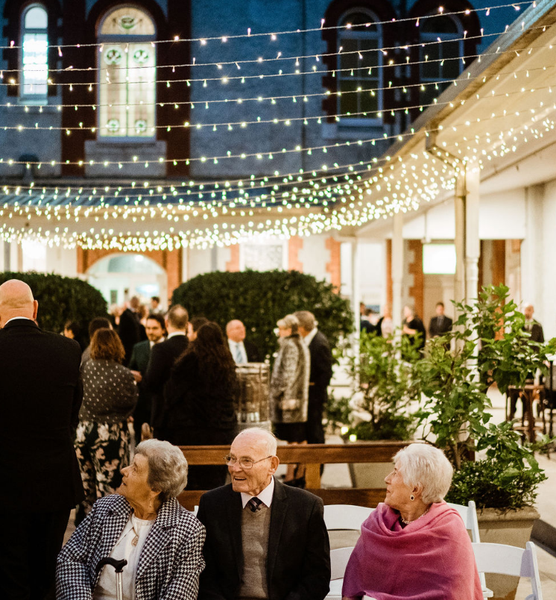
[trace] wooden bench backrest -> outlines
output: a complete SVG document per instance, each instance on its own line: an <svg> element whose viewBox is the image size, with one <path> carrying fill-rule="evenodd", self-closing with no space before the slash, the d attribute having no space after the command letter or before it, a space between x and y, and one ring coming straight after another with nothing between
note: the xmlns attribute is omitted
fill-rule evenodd
<svg viewBox="0 0 556 600"><path fill-rule="evenodd" d="M307 489L323 499L324 504L349 504L374 507L385 498L385 488L371 489L337 488L321 489L320 464L371 463L379 463L390 462L397 451L412 442L386 441L379 442L360 442L352 444L322 444L278 446L277 454L281 463L288 464L303 463L307 465L306 477ZM190 465L222 465L230 446L182 446L181 448ZM190 510L197 505L204 491L186 490L178 498L181 504Z"/></svg>

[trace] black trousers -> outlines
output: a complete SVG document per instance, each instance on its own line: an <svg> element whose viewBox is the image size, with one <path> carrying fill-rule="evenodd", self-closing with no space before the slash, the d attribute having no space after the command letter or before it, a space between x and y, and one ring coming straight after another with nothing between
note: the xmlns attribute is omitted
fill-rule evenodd
<svg viewBox="0 0 556 600"><path fill-rule="evenodd" d="M327 387L323 390L318 388L317 386L311 386L309 389L308 416L307 423L307 435L306 439L309 444L321 444L325 443L325 435L322 422L324 406L325 406L327 398Z"/></svg>
<svg viewBox="0 0 556 600"><path fill-rule="evenodd" d="M53 600L55 596L54 584L55 580L56 558L61 548L70 513L69 508L59 511L43 513L7 513L0 528L0 599L5 600Z"/></svg>

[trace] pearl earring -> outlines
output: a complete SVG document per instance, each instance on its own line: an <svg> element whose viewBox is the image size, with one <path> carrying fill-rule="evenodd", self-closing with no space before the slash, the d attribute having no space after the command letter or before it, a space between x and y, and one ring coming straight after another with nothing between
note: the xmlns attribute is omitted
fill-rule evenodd
<svg viewBox="0 0 556 600"><path fill-rule="evenodd" d="M415 500L415 497L412 493L410 496L410 500L413 501Z"/></svg>

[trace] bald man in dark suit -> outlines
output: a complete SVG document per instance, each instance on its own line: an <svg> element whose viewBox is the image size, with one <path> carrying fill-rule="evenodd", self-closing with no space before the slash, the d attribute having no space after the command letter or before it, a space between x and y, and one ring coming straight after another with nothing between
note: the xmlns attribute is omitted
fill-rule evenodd
<svg viewBox="0 0 556 600"><path fill-rule="evenodd" d="M4 518L0 531L0 599L5 600L20 599L41 600L52 597L57 554L60 550L71 509L83 499L83 489L73 443L73 438L82 399L80 375L81 350L77 342L59 335L42 331L36 324L38 305L29 286L20 280L9 280L0 287L0 404L1 408L0 431L0 478L6 490L0 496L0 509Z"/></svg>

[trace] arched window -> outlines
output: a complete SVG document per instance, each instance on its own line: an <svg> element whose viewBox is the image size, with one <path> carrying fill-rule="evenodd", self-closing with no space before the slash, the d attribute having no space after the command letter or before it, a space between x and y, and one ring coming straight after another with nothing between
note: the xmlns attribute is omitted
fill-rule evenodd
<svg viewBox="0 0 556 600"><path fill-rule="evenodd" d="M338 95L337 109L342 119L378 119L377 113L382 109L382 94L380 89L382 80L382 54L380 50L382 46L382 35L381 26L376 24L377 18L371 11L360 8L355 8L345 13L341 18L338 24L340 28L337 36L338 53L337 60L338 70L336 74Z"/></svg>
<svg viewBox="0 0 556 600"><path fill-rule="evenodd" d="M21 39L22 52L21 57L22 84L20 88L20 96L27 101L34 101L38 102L46 100L48 91L48 15L46 9L41 5L34 4L29 6L22 14Z"/></svg>
<svg viewBox="0 0 556 600"><path fill-rule="evenodd" d="M464 54L463 35L461 24L450 16L435 16L421 20L420 26L420 50L419 54L420 68L420 80L422 87L420 93L420 105L432 104L435 98L458 77L464 66L462 58Z"/></svg>
<svg viewBox="0 0 556 600"><path fill-rule="evenodd" d="M125 6L119 7L107 14L102 22L99 33L99 41L101 45L99 51L99 104L99 133L102 138L153 138L155 134L155 90L156 68L156 48L152 42L156 39L154 22L144 11L138 8Z"/></svg>

